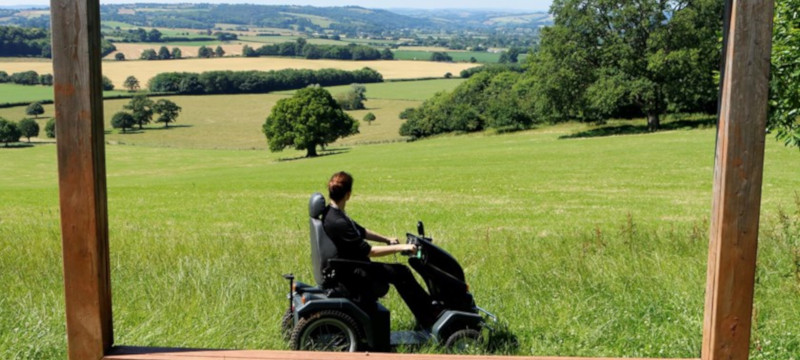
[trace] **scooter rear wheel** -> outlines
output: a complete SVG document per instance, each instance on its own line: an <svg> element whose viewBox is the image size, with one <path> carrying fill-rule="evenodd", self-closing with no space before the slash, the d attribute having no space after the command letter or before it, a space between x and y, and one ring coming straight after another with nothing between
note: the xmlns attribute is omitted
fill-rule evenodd
<svg viewBox="0 0 800 360"><path fill-rule="evenodd" d="M341 352L353 352L358 351L360 339L362 338L360 328L352 317L342 312L326 310L313 314L307 318L303 318L299 320L292 331L290 342L290 347L294 350L326 351Z"/></svg>
<svg viewBox="0 0 800 360"><path fill-rule="evenodd" d="M480 332L474 329L463 329L455 332L448 337L445 343L445 348L448 353L459 354L475 354L479 353L483 347L483 338Z"/></svg>

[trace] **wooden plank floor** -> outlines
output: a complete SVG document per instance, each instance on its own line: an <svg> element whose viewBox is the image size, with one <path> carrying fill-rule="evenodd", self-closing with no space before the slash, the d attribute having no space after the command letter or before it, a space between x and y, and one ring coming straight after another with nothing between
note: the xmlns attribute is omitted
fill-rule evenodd
<svg viewBox="0 0 800 360"><path fill-rule="evenodd" d="M221 359L240 360L339 360L352 359L375 360L391 360L395 359L408 360L454 360L458 359L469 360L651 360L653 359L619 358L587 358L565 357L540 357L472 355L416 354L374 353L334 353L287 351L250 350L202 350L180 349L168 349L125 347L113 348L111 355L104 356L103 360L217 360ZM700 360L698 359L680 359L684 360Z"/></svg>

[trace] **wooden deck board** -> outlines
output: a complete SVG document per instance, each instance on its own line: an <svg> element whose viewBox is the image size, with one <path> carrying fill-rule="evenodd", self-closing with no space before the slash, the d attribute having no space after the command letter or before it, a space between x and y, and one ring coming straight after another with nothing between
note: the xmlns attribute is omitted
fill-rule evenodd
<svg viewBox="0 0 800 360"><path fill-rule="evenodd" d="M454 360L458 359L469 360L651 360L653 359L630 358L589 358L567 357L520 356L467 355L427 354L366 353L334 353L291 351L252 350L194 350L172 349L153 349L141 348L119 347L113 349L110 355L106 355L102 360L212 360L219 359L242 360L318 360L322 359L329 360L361 359L368 360L388 360L392 359L419 360ZM675 359L679 360L699 360L697 359Z"/></svg>

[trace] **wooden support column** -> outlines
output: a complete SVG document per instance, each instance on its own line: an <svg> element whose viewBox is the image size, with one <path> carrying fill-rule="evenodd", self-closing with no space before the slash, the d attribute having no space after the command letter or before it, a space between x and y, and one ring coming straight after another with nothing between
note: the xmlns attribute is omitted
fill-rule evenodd
<svg viewBox="0 0 800 360"><path fill-rule="evenodd" d="M714 174L713 204L710 237L702 353L702 360L744 360L749 357L749 351L762 181L773 15L773 0L729 0L731 15L726 47L726 59L722 90Z"/></svg>
<svg viewBox="0 0 800 360"><path fill-rule="evenodd" d="M58 161L66 314L69 360L90 360L101 359L112 344L112 328L107 217L102 91L101 83L100 32L99 0L51 0L51 20Z"/></svg>

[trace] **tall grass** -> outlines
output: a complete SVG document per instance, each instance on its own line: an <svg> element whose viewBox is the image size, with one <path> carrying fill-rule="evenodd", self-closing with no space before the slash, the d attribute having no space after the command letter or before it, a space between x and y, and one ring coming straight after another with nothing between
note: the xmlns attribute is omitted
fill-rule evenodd
<svg viewBox="0 0 800 360"><path fill-rule="evenodd" d="M431 236L461 262L478 304L498 315L520 344L503 352L538 355L696 357L700 350L711 192L714 134L712 130L677 131L635 136L557 140L573 127L555 127L507 135L444 136L431 140L334 149L343 153L312 159L278 161L303 154L107 145L109 214L115 344L226 348L285 348L277 325L286 303L283 273L293 272L302 280L311 281L308 244L307 200L311 192L322 191L326 180L336 170L350 170L357 180L348 213L371 229L399 237L423 219ZM0 359L63 359L65 352L55 154L54 145L0 151L0 284ZM798 204L792 194L800 188L798 153L768 141L764 180L763 221L758 267L753 358L792 359L799 349L800 295L798 274ZM391 309L394 329L411 328L413 318L393 290L383 302Z"/></svg>

